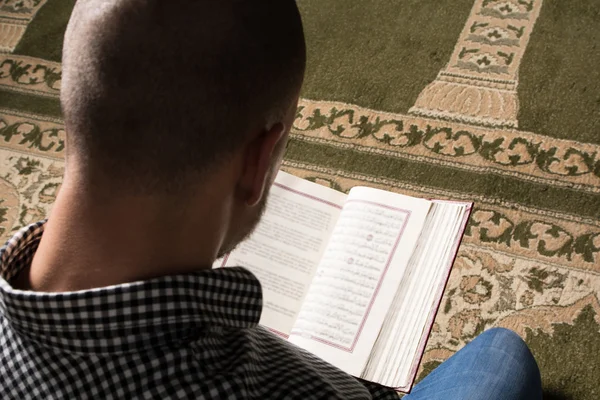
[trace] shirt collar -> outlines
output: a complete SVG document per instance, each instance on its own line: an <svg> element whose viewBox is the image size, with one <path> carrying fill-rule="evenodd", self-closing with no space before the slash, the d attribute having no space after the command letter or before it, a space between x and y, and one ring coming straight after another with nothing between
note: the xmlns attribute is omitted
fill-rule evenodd
<svg viewBox="0 0 600 400"><path fill-rule="evenodd" d="M48 293L18 290L13 288L9 282L26 266L30 264L43 234L46 220L29 225L18 232L0 249L0 318L5 318L13 330L32 341L74 352L94 352L107 353L137 351L144 348L175 344L191 340L204 332L232 328L240 329L256 327L260 318L262 307L262 293L260 284L254 275L247 270L239 267L204 270L195 273L166 276L154 279L74 292Z"/></svg>

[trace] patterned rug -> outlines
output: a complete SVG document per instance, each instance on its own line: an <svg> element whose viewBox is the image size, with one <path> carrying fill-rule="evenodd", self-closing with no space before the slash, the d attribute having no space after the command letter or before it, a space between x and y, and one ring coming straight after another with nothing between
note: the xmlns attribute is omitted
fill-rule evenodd
<svg viewBox="0 0 600 400"><path fill-rule="evenodd" d="M547 399L597 399L600 395L600 122L600 4L595 0L564 2L545 0L456 0L443 2L428 0L364 0L359 2L340 0L298 0L306 30L309 60L305 85L284 167L286 171L343 191L361 183L411 195L476 201L476 206L447 287L421 367L421 377L485 329L496 326L510 327L526 339L539 363ZM61 181L65 133L61 120L59 102L61 40L74 0L0 0L0 237L3 241L15 230L48 214Z"/></svg>

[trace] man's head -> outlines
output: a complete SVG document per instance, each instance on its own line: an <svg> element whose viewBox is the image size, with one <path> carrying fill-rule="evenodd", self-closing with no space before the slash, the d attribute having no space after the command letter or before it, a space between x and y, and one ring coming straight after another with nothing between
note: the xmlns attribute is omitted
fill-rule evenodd
<svg viewBox="0 0 600 400"><path fill-rule="evenodd" d="M77 0L64 41L61 99L67 133L67 157L66 180L72 175L88 189L105 196L129 196L177 199L199 193L203 196L215 196L211 205L230 202L221 252L229 250L250 231L259 218L268 190L280 161L294 115L305 66L304 41L299 13L293 0Z"/></svg>

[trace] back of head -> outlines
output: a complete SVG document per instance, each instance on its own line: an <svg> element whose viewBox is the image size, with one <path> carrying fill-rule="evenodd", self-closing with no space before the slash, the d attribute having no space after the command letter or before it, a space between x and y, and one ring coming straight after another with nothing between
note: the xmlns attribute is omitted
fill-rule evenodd
<svg viewBox="0 0 600 400"><path fill-rule="evenodd" d="M78 0L65 35L61 99L67 132L68 161L75 160L81 166L124 190L148 193L178 191L192 178L207 173L245 141L249 132L263 129L280 120L296 99L303 77L305 61L304 41L299 13L293 0Z"/></svg>

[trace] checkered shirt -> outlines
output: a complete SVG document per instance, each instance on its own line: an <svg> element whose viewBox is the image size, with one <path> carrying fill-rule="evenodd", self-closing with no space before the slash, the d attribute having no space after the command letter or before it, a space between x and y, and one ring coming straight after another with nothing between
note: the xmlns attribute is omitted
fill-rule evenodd
<svg viewBox="0 0 600 400"><path fill-rule="evenodd" d="M45 220L23 228L0 249L0 398L5 399L129 399L133 398L172 399L239 399L243 398L308 399L320 398L335 399L398 399L393 391L358 380L285 341L258 325L262 307L262 294L259 282L250 272L242 268L225 268L171 276L75 292L43 293L13 289L9 282L26 266L30 264L44 230Z"/></svg>

